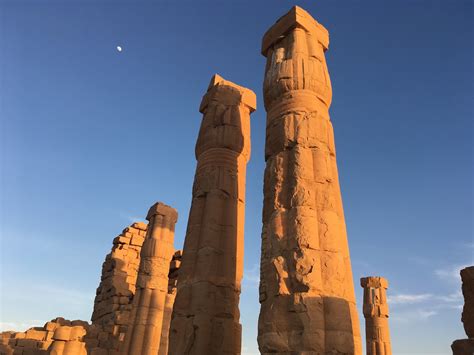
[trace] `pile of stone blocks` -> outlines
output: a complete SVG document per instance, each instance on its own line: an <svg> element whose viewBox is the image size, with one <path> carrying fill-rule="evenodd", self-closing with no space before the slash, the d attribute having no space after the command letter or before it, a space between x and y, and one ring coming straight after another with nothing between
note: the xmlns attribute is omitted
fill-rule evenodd
<svg viewBox="0 0 474 355"><path fill-rule="evenodd" d="M97 290L92 317L92 324L97 327L93 330L99 332L101 341L100 348L112 349L118 351L127 331L127 326L135 292L138 271L140 260L140 252L145 238L147 227L147 223L137 222L126 228L113 241L113 246L111 251L106 257L102 267L102 273L100 285Z"/></svg>
<svg viewBox="0 0 474 355"><path fill-rule="evenodd" d="M89 323L79 320L70 321L59 317L48 322L42 327L33 327L24 332L6 332L0 333L0 355L33 355L52 354L56 355L69 354L88 354L85 352L78 352L77 349L85 349L85 345L82 341Z"/></svg>
<svg viewBox="0 0 474 355"><path fill-rule="evenodd" d="M87 355L86 345L84 341L84 337L87 331L88 326L87 322L85 325L70 325L72 326L65 325L57 327L54 332L53 337L53 342L48 350L50 355Z"/></svg>

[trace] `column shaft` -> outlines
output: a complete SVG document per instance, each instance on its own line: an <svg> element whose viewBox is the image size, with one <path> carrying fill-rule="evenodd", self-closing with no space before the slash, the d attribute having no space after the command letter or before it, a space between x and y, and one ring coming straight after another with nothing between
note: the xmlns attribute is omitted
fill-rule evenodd
<svg viewBox="0 0 474 355"><path fill-rule="evenodd" d="M162 203L157 203L150 208L147 217L149 224L146 237L141 250L138 276L135 295L129 325L121 354L128 355L140 354L145 355L157 355L159 348L163 317L168 286L168 276L170 265L170 261L174 252L173 242L175 224L177 220L177 214L176 210Z"/></svg>
<svg viewBox="0 0 474 355"><path fill-rule="evenodd" d="M367 277L365 278L361 278L361 285L364 289L363 307L363 311L366 322L366 343L367 355L392 355L388 320L389 312L386 293L386 289L388 288L388 281L381 277Z"/></svg>
<svg viewBox="0 0 474 355"><path fill-rule="evenodd" d="M204 114L196 146L197 166L193 189L193 197L184 246L181 266L178 277L177 293L174 305L170 330L169 353L174 355L185 354L241 354L241 326L239 322L240 315L238 306L243 268L243 244L246 165L250 155L250 113L255 110L255 96L253 92L223 79L216 75L212 80L207 92L203 99L200 110Z"/></svg>
<svg viewBox="0 0 474 355"><path fill-rule="evenodd" d="M327 30L301 8L295 7L266 32L262 42L262 53L267 59L264 83L264 100L267 113L265 156L264 197L261 264L260 295L261 310L259 319L258 342L261 353L328 353L361 354L361 343L349 252L337 167L333 130L328 111L332 95L331 86L324 53L327 48L329 39Z"/></svg>

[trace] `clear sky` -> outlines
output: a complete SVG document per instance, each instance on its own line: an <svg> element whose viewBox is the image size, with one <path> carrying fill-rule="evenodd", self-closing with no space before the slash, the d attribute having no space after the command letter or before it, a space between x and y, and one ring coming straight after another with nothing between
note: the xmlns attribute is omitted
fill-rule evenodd
<svg viewBox="0 0 474 355"><path fill-rule="evenodd" d="M197 108L213 73L256 91L259 105L252 117L252 158L248 165L244 277L241 301L244 354L257 354L258 280L264 159L265 115L261 94L265 59L260 54L261 37L268 28L295 3L303 7L329 30L331 42L326 55L333 86L333 102L330 113L334 125L340 175L359 311L362 293L358 278L369 275L382 275L390 280L391 332L394 354L449 354L452 340L465 337L460 320L462 302L458 269L473 262L473 65L473 1L231 1L77 2L69 1L0 1L1 236L0 327L22 329L58 316L89 320L104 258L111 248L113 238L132 221L143 219L150 205L159 200L176 207L180 214L176 232L176 247L183 246L195 167L194 147L201 118Z"/></svg>

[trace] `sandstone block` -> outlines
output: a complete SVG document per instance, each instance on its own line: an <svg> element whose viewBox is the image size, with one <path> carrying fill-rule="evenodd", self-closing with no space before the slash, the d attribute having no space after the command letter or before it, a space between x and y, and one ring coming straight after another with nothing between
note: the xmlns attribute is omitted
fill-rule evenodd
<svg viewBox="0 0 474 355"><path fill-rule="evenodd" d="M24 338L22 339L18 339L16 345L21 347L30 348L37 348L38 342L39 341L32 339L28 339Z"/></svg>
<svg viewBox="0 0 474 355"><path fill-rule="evenodd" d="M71 334L71 329L73 329L69 326L59 326L55 331L53 336L53 340L68 341L70 340Z"/></svg>

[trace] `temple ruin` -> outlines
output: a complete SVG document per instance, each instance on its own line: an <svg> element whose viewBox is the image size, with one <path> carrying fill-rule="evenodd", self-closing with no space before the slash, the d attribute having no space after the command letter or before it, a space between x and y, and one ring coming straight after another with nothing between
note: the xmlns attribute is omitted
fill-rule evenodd
<svg viewBox="0 0 474 355"><path fill-rule="evenodd" d="M363 303L363 313L365 318L366 328L366 350L367 355L392 355L391 348L389 326L388 321L389 315L389 311L386 293L388 286L388 282L385 278L379 277L366 277L361 279L361 286L364 290Z"/></svg>
<svg viewBox="0 0 474 355"><path fill-rule="evenodd" d="M198 110L203 114L195 149L197 163L183 252L173 244L178 211L162 202L155 203L147 213L148 223L138 222L126 227L113 241L112 249L105 259L93 306L91 322L58 318L22 332L9 331L0 333L0 355L205 355L240 354L242 333L239 306L243 268L246 174L251 149L250 134L250 117L256 108L256 96L253 91L226 80L216 74L212 78ZM258 323L258 344L261 354L336 354L361 355L362 349L349 249L339 182L333 129L329 115L332 91L325 55L329 42L329 32L304 10L296 6L275 23L263 36L261 52L266 59L263 88L263 98L267 115L266 122L264 192L262 219L259 301L261 305ZM367 355L392 355L388 321L387 280L381 277L365 277L360 280L364 291L363 311L366 327ZM461 270L464 305L462 320L468 339L455 340L452 346L454 355L474 354L474 266Z"/></svg>
<svg viewBox="0 0 474 355"><path fill-rule="evenodd" d="M172 316L169 339L169 354L241 354L241 326L239 322L240 315L238 306L243 272L243 238L244 226L246 165L250 157L250 114L256 109L256 98L253 92L215 75L212 79L200 107L203 117L196 145L197 164L193 190L193 196L183 250L182 262L177 285L177 293Z"/></svg>
<svg viewBox="0 0 474 355"><path fill-rule="evenodd" d="M267 113L265 156L264 195L260 285L260 300L261 306L258 331L258 345L261 353L322 353L361 354L362 350L347 237L337 169L334 136L328 110L331 103L332 91L324 53L328 49L329 37L326 29L301 8L295 6L264 34L261 52L267 59L263 89L265 106Z"/></svg>
<svg viewBox="0 0 474 355"><path fill-rule="evenodd" d="M46 354L59 355L118 355L122 352L125 336L130 322L140 262L140 254L147 230L147 223L136 222L123 230L113 241L112 250L106 257L102 267L101 281L97 290L92 317L92 323L80 320L69 320L59 317L48 322L43 326L34 327L22 332L7 331L0 333L0 355L42 355ZM165 277L165 297L162 328L158 332L158 339L165 349L163 354L167 354L167 340L162 339L162 334L166 334L169 329L169 320L176 291L176 278L180 265L181 251L177 250L167 260L169 272Z"/></svg>

